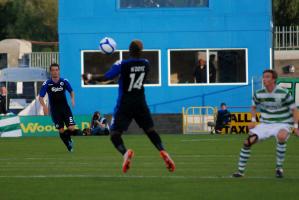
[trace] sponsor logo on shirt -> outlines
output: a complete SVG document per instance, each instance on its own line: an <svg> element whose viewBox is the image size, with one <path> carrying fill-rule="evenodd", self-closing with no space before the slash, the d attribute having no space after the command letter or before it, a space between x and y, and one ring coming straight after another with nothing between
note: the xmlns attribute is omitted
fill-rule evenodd
<svg viewBox="0 0 299 200"><path fill-rule="evenodd" d="M58 92L63 91L63 87L59 86L61 87L52 87L51 90L53 92Z"/></svg>

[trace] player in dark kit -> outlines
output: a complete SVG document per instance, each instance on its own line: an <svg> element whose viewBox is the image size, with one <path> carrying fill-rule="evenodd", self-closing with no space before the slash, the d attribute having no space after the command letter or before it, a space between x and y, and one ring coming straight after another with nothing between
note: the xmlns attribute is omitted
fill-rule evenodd
<svg viewBox="0 0 299 200"><path fill-rule="evenodd" d="M73 142L70 135L76 135L75 123L73 117L70 107L69 107L65 93L66 89L70 93L72 106L75 106L74 93L70 84L66 79L60 77L60 69L58 64L51 64L50 69L51 78L44 82L40 91L39 100L43 108L44 115L48 115L49 111L47 106L44 101L44 98L47 92L48 95L52 120L59 132L61 139L66 146L69 152L73 152ZM66 124L67 130L63 129Z"/></svg>
<svg viewBox="0 0 299 200"><path fill-rule="evenodd" d="M175 165L171 158L164 148L160 137L155 130L152 118L146 102L144 91L144 83L149 70L149 63L146 59L140 58L142 52L143 46L142 42L138 40L133 40L129 47L130 59L119 61L114 64L109 71L102 75L84 74L83 78L85 85L90 81L105 81L113 79L119 75L119 94L111 125L111 140L117 150L122 154L124 159L122 167L123 172L126 173L130 166L131 161L135 153L130 149L127 150L121 136L123 132L127 130L133 118L141 129L142 128L151 141L160 152L161 157L163 158L169 171L172 172L175 170Z"/></svg>

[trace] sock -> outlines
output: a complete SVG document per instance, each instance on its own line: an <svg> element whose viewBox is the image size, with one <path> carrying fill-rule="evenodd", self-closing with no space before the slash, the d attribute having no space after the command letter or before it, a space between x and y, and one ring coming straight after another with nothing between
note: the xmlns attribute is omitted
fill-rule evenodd
<svg viewBox="0 0 299 200"><path fill-rule="evenodd" d="M246 165L248 160L250 156L250 153L251 149L247 147L243 147L240 152L240 156L238 164L238 171L243 174L245 171Z"/></svg>
<svg viewBox="0 0 299 200"><path fill-rule="evenodd" d="M150 130L152 131L146 132L146 134L150 140L159 151L164 150L164 148L160 137L156 131L154 130Z"/></svg>
<svg viewBox="0 0 299 200"><path fill-rule="evenodd" d="M68 131L71 133L69 134L73 136L82 135L82 131L79 129L74 129L73 131Z"/></svg>
<svg viewBox="0 0 299 200"><path fill-rule="evenodd" d="M120 134L112 134L110 139L111 139L112 142L115 148L123 155L125 154L127 150L122 139Z"/></svg>
<svg viewBox="0 0 299 200"><path fill-rule="evenodd" d="M66 132L62 133L59 133L61 139L66 146L68 146L68 141L69 141L65 133Z"/></svg>
<svg viewBox="0 0 299 200"><path fill-rule="evenodd" d="M68 141L72 141L71 140L72 131L71 131L67 129L68 130L65 130L63 134L65 134L65 138L66 137Z"/></svg>
<svg viewBox="0 0 299 200"><path fill-rule="evenodd" d="M282 169L284 160L285 160L286 146L287 146L286 143L277 143L276 152L276 168L278 169Z"/></svg>

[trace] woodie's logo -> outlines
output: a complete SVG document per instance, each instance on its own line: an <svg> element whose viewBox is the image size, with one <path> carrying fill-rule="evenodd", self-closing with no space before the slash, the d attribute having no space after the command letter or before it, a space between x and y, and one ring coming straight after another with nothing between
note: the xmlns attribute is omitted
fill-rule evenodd
<svg viewBox="0 0 299 200"><path fill-rule="evenodd" d="M57 132L57 128L56 130L55 125L43 125L39 123L35 122L37 123L29 123L25 125L22 122L21 124L21 128L24 134L25 133L44 133L53 132ZM89 126L89 122L83 122L80 124L81 129L88 128ZM78 129L79 128L76 124L76 128Z"/></svg>

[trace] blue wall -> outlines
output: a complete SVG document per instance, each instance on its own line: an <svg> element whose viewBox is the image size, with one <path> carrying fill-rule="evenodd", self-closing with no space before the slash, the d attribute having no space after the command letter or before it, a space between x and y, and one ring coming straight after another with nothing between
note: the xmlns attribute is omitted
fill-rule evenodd
<svg viewBox="0 0 299 200"><path fill-rule="evenodd" d="M223 101L232 106L249 106L251 102L251 85L192 86L168 87L167 50L171 48L177 49L186 48L248 48L248 81L250 85L252 76L260 76L263 70L270 67L270 49L272 45L271 28L271 0L209 0L209 8L173 9L145 9L121 10L117 8L118 0L59 0L59 32L61 75L69 79L75 91L76 97L76 107L73 113L82 114L87 114L97 110L106 113L112 113L117 97L117 88L82 88L80 79L81 69L80 50L96 50L98 46L98 41L106 35L116 39L119 49L127 49L131 40L137 38L143 40L145 49L161 49L162 81L162 87L146 87L146 91L148 103L153 113L180 113L183 106L203 105L217 106ZM217 93L228 89L228 92Z"/></svg>

